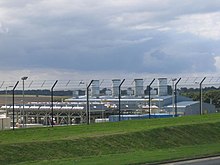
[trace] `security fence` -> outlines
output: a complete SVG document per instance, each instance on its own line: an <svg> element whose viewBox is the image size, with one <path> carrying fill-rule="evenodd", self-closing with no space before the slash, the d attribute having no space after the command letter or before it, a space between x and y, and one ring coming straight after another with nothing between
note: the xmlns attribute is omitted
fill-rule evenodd
<svg viewBox="0 0 220 165"><path fill-rule="evenodd" d="M121 79L77 80L33 80L27 77L22 77L21 81L0 81L0 98L1 114L11 119L11 125L13 128L18 127L45 126L50 126L66 124L67 125L98 122L127 120L141 118L172 117L197 114L214 113L217 111L220 104L220 96L217 94L220 86L220 77L180 77L172 78L168 77L150 78ZM204 98L204 92L206 97Z"/></svg>

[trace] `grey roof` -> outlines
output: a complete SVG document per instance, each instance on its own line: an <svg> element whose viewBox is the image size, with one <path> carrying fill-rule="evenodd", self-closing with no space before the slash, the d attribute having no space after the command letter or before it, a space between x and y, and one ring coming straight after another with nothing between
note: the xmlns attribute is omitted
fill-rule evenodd
<svg viewBox="0 0 220 165"><path fill-rule="evenodd" d="M177 105L177 107L185 107L195 104L199 103L199 101L181 101L183 102L178 102ZM171 107L174 105L170 104L172 105L168 105L167 107Z"/></svg>
<svg viewBox="0 0 220 165"><path fill-rule="evenodd" d="M165 99L172 98L172 95L168 95L164 96L158 96L152 98L159 99Z"/></svg>

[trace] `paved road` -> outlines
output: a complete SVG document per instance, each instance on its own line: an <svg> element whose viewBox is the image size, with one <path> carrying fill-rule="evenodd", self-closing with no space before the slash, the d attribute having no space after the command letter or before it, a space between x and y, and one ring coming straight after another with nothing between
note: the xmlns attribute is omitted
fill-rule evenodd
<svg viewBox="0 0 220 165"><path fill-rule="evenodd" d="M220 156L218 157L214 157L201 159L193 160L178 162L172 163L162 164L165 165L220 165Z"/></svg>

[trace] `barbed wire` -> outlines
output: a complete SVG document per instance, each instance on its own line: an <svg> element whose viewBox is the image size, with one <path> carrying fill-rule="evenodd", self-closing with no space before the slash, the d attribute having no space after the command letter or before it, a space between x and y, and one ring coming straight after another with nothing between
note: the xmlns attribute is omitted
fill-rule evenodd
<svg viewBox="0 0 220 165"><path fill-rule="evenodd" d="M202 80L205 78L204 82L202 83L203 87L212 87L210 86L219 87L220 85L220 77L216 77L212 76L208 77L195 77L189 76L191 77L184 76L186 77L163 77L167 79L167 86L171 86L177 82L177 80L181 78L181 79L178 83L178 88L182 87L193 88L198 88ZM75 79L59 80L58 78L58 81L55 87L55 90L78 90L80 89L85 90L87 86L91 81L91 79ZM53 85L56 81L57 80L38 80L28 79L23 82L22 81L21 79L16 89L17 90L22 90L23 88L23 83L24 83L25 90L42 90L46 89L50 90ZM139 79L143 80L143 87L146 88L151 82L154 78L149 77L147 78L136 78L132 79L130 78L125 79L124 84L123 82L122 88L134 88L135 84L135 79ZM99 84L99 88L111 88L113 85L113 81L116 80L122 81L124 79L98 79L96 80ZM0 89L1 91L8 90L12 90L17 81L0 81ZM154 82L153 82L151 86L154 87L158 87L159 85L157 80L161 77L156 77Z"/></svg>

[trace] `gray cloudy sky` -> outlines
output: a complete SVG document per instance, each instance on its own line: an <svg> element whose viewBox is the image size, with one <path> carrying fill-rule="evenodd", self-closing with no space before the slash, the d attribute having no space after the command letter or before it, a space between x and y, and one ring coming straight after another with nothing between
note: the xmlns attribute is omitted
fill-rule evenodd
<svg viewBox="0 0 220 165"><path fill-rule="evenodd" d="M216 74L220 72L220 1L216 0L107 0L0 0L0 76L4 78L20 77L25 74L37 78L41 77L48 78L52 77L63 78L67 78L73 76L101 75L106 74L112 75L127 74L141 75L148 74L164 74L211 73Z"/></svg>

